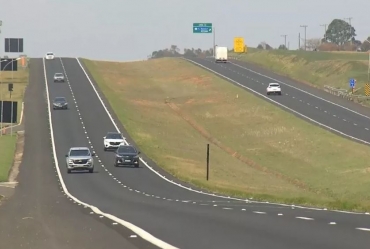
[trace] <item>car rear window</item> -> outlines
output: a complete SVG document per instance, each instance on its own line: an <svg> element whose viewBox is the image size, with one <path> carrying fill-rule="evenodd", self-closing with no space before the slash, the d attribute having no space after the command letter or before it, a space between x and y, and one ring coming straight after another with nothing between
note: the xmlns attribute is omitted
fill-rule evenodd
<svg viewBox="0 0 370 249"><path fill-rule="evenodd" d="M271 87L279 87L279 84L270 84Z"/></svg>
<svg viewBox="0 0 370 249"><path fill-rule="evenodd" d="M70 152L70 156L90 156L90 154L89 150L84 150L80 149L82 150L71 150Z"/></svg>
<svg viewBox="0 0 370 249"><path fill-rule="evenodd" d="M136 153L136 149L134 147L130 146L120 146L117 151L119 153Z"/></svg>

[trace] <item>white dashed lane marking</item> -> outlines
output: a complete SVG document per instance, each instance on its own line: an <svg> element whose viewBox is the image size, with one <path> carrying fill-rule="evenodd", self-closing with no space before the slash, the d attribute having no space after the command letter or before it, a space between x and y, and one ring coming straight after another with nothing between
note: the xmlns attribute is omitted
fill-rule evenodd
<svg viewBox="0 0 370 249"><path fill-rule="evenodd" d="M96 154L96 158L100 165L112 178L114 180L124 188L128 188L131 192L134 189L129 188L118 180L118 179L114 177L104 165L94 149L89 136L86 136L90 145L91 150ZM67 81L70 90L78 113L81 123L86 135L87 133L86 128L83 121L82 116L78 108L77 102L76 100L71 86L65 69L62 60L60 59ZM188 200L176 200L176 202L189 203L193 204L197 204L201 206L206 206L219 207L217 204L211 205L208 203L201 203L204 201L197 201L199 202ZM245 212L248 210L245 208L236 209L229 207L221 207L222 210L239 211ZM151 195L147 193L137 190L135 190L136 193L144 195L148 197L161 198L161 197L155 195ZM254 203L248 200L234 200L233 203L244 204ZM58 177L59 186L60 184L61 191L70 201L76 202L64 193L63 189L60 182ZM313 218L303 217L296 217L297 219L308 220L314 220ZM256 211L252 211L252 213L259 214L269 214L266 212ZM370 231L370 228L355 228L358 230L366 231ZM209 201L214 203L217 202L219 203L226 202L218 199L217 200ZM172 199L162 197L162 199L168 201L172 201ZM131 235L130 238L136 238L138 235ZM283 216L283 213L278 213L277 216ZM333 225L337 222L330 222L329 225ZM99 218L103 218L105 217L99 214ZM294 205L291 205L291 208L294 209ZM216 197L218 196L214 194L210 194ZM90 212L90 214L95 214L94 212ZM116 225L116 223L112 223L112 225ZM369 130L368 127L364 129ZM227 203L231 203L228 200ZM79 202L78 205L82 205ZM85 205L84 208L88 208ZM264 203L269 203L268 201ZM54 155L51 156L54 158ZM57 170L54 171L57 173ZM55 168L55 161L54 166ZM50 131L50 126L49 129Z"/></svg>
<svg viewBox="0 0 370 249"><path fill-rule="evenodd" d="M257 83L261 82L249 76L246 76L242 74L242 76L247 78ZM233 72L235 72L239 74L240 74L240 73L227 67L223 65L218 65ZM325 110L323 110L319 107L315 106L315 110L316 109L323 111L325 113L329 113ZM295 96L291 96L293 100L294 99L298 99ZM333 117L337 117L340 118L337 115L333 114L332 115ZM307 102L306 104L313 107L313 105L311 105L311 104ZM299 102L303 102L303 103L305 102L300 99L299 98ZM213 62L212 60L206 59L207 60L211 62ZM345 122L347 122L347 120L345 119L342 120ZM356 123L353 123L353 125L358 126ZM365 128L365 130L369 130L369 128ZM285 95L287 96L290 95L286 93ZM261 84L264 85L264 83Z"/></svg>

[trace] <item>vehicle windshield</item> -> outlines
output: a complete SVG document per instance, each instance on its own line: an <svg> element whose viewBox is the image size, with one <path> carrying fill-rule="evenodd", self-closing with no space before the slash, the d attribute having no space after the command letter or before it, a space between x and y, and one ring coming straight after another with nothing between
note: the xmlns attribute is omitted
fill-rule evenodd
<svg viewBox="0 0 370 249"><path fill-rule="evenodd" d="M57 97L56 99L55 97L55 102L66 102L65 98L63 97Z"/></svg>
<svg viewBox="0 0 370 249"><path fill-rule="evenodd" d="M118 133L108 133L106 136L107 139L122 139L122 135Z"/></svg>
<svg viewBox="0 0 370 249"><path fill-rule="evenodd" d="M61 73L56 73L55 76L63 76L63 74Z"/></svg>
<svg viewBox="0 0 370 249"><path fill-rule="evenodd" d="M119 153L135 153L137 152L135 148L131 146L120 146L117 151Z"/></svg>
<svg viewBox="0 0 370 249"><path fill-rule="evenodd" d="M47 53L47 55L53 55L53 53Z"/></svg>
<svg viewBox="0 0 370 249"><path fill-rule="evenodd" d="M279 84L270 84L270 87L279 87Z"/></svg>
<svg viewBox="0 0 370 249"><path fill-rule="evenodd" d="M71 150L70 152L70 156L90 156L90 151L85 149L80 149L82 150Z"/></svg>

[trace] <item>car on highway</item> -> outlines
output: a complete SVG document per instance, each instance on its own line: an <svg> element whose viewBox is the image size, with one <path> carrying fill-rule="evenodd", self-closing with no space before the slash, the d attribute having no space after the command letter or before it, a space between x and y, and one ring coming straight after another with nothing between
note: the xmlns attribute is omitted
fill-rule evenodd
<svg viewBox="0 0 370 249"><path fill-rule="evenodd" d="M126 166L124 165L130 166L139 167L140 163L139 162L139 157L140 151L138 151L135 147L131 145L127 145L121 144L117 149L115 153L115 161L114 165L115 167L122 166Z"/></svg>
<svg viewBox="0 0 370 249"><path fill-rule="evenodd" d="M269 83L269 84L266 90L267 91L267 95L274 94L282 95L282 93L281 89L280 84L276 83Z"/></svg>
<svg viewBox="0 0 370 249"><path fill-rule="evenodd" d="M65 155L66 159L66 162L67 172L70 173L74 170L80 171L83 170L87 170L90 172L88 173L93 173L94 169L94 161L93 156L95 156L95 154L90 152L89 148L87 147L71 147L69 150L68 154Z"/></svg>
<svg viewBox="0 0 370 249"><path fill-rule="evenodd" d="M121 136L123 135L117 132L109 132L105 135L107 136L102 137L104 138L103 144L104 142L104 151L110 150L112 149L116 150L120 145L121 144L125 141L125 137Z"/></svg>
<svg viewBox="0 0 370 249"><path fill-rule="evenodd" d="M56 97L53 102L53 108L54 110L59 109L68 109L68 103L65 97Z"/></svg>
<svg viewBox="0 0 370 249"><path fill-rule="evenodd" d="M53 52L47 52L45 56L45 59L48 60L54 60L55 57Z"/></svg>
<svg viewBox="0 0 370 249"><path fill-rule="evenodd" d="M54 76L54 82L64 82L65 80L64 74L62 73L55 73Z"/></svg>

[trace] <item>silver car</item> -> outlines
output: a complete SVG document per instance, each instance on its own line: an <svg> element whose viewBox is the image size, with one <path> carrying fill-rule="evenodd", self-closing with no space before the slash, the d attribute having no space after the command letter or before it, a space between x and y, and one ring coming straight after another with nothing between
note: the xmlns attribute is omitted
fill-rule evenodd
<svg viewBox="0 0 370 249"><path fill-rule="evenodd" d="M62 73L55 73L54 76L54 82L64 82L65 80L64 74Z"/></svg>
<svg viewBox="0 0 370 249"><path fill-rule="evenodd" d="M64 156L66 156L66 162L67 172L70 173L74 170L88 170L90 174L94 172L94 163L93 156L95 156L95 154L90 152L89 148L85 147L72 147L71 149L70 147L68 154Z"/></svg>

